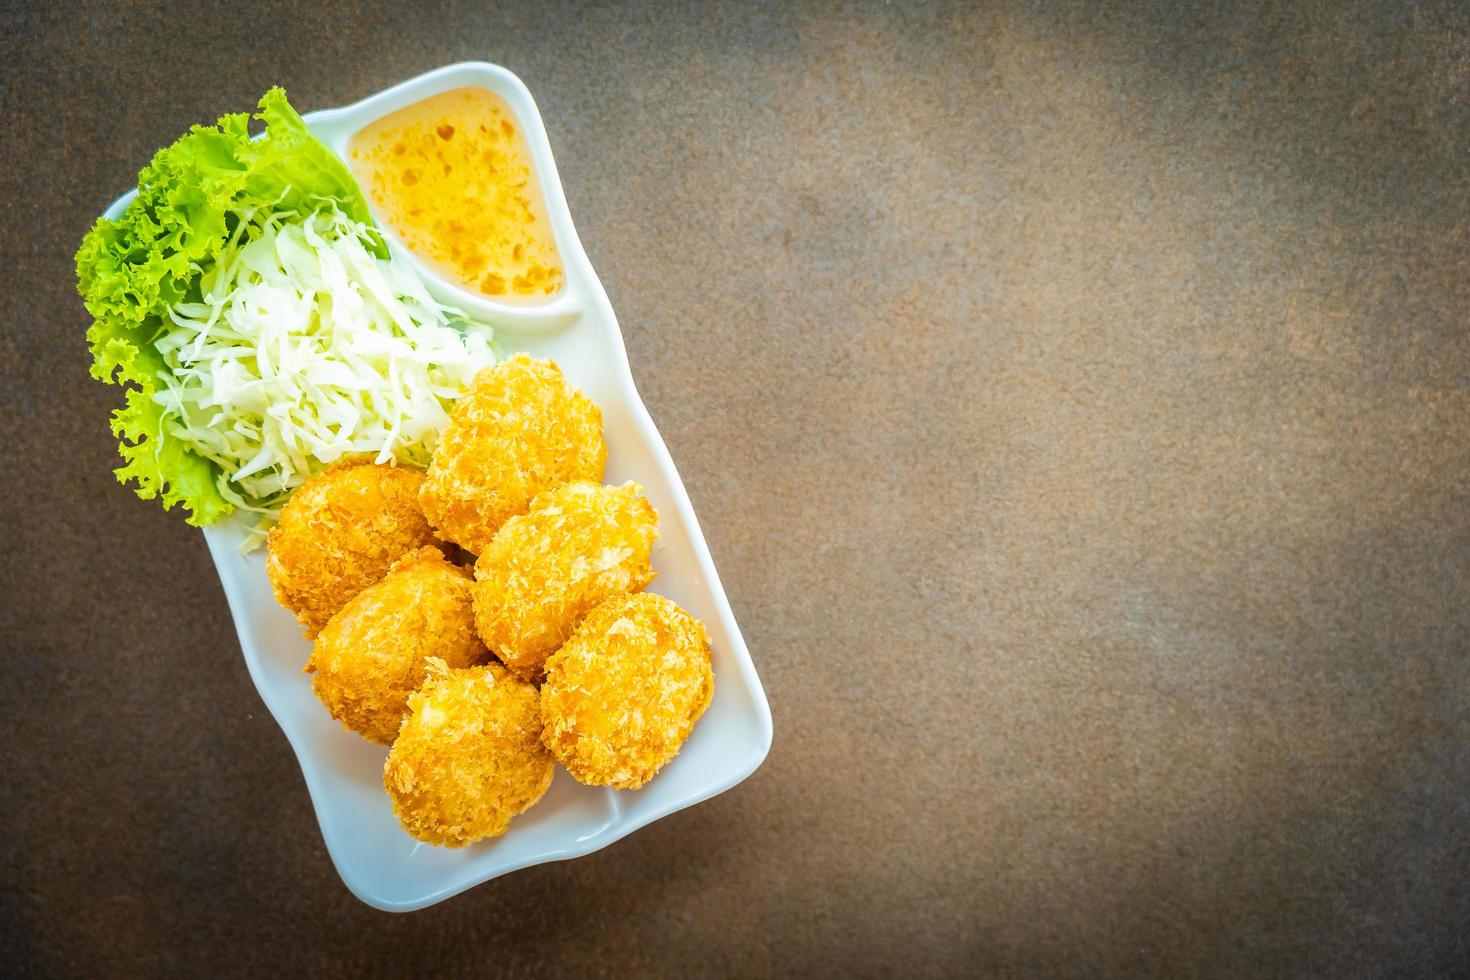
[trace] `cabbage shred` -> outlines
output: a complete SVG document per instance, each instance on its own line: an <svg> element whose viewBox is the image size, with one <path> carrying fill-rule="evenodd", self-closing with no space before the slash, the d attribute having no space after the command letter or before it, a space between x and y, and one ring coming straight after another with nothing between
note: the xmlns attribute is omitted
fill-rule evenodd
<svg viewBox="0 0 1470 980"><path fill-rule="evenodd" d="M328 203L308 214L276 210L242 223L200 282L200 298L171 305L169 326L153 343L168 367L152 400L161 408L163 431L218 467L217 490L232 506L263 516L254 539L277 518L288 494L314 473L342 457L369 454L380 464L394 460L426 467L450 406L479 369L494 361L490 327L473 322L431 298L418 276L397 258L381 258L381 241L371 227Z"/></svg>

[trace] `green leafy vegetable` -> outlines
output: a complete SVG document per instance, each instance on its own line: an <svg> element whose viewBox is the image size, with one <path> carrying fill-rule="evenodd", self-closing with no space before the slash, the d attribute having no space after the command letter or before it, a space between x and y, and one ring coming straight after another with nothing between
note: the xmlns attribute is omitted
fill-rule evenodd
<svg viewBox="0 0 1470 980"><path fill-rule="evenodd" d="M266 123L263 138L250 140L247 114L226 115L213 127L197 126L171 146L160 151L138 178L138 196L117 221L99 220L77 251L78 289L95 321L87 336L93 355L92 376L128 388L125 405L113 414L112 427L126 464L115 471L121 483L136 480L140 498L161 497L165 510L179 503L190 512L189 523L203 526L229 513L233 506L222 492L220 467L194 452L172 433L164 409L153 396L165 389L169 367L153 343L172 327L170 310L181 302L201 300L200 280L230 243L255 239L272 213L291 211L305 214L330 204L348 218L370 225L371 219L361 191L343 163L308 130L279 87L262 97L257 118ZM375 255L387 255L381 241L373 242Z"/></svg>

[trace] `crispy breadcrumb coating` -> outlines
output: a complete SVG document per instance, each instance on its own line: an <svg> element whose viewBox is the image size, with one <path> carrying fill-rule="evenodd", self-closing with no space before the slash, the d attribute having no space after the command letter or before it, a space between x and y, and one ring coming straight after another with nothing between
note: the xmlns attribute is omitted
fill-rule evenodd
<svg viewBox="0 0 1470 980"><path fill-rule="evenodd" d="M436 547L423 547L397 560L384 578L356 595L332 618L318 636L305 671L314 673L313 688L318 698L344 726L377 743L392 745L406 711L409 695L424 682L428 658L435 658L456 669L484 663L490 656L474 630L470 576L467 570L448 563Z"/></svg>
<svg viewBox="0 0 1470 980"><path fill-rule="evenodd" d="M404 465L380 466L359 458L338 463L305 482L293 493L282 511L280 522L268 535L267 573L278 601L297 616L311 639L349 599L384 576L393 562L408 552L437 541L417 499L424 472Z"/></svg>
<svg viewBox="0 0 1470 980"><path fill-rule="evenodd" d="M569 641L546 662L546 679L541 691L542 741L574 777L585 784L639 789L675 756L711 700L714 682L708 637L704 625L673 602L656 594L642 593L613 597L589 612Z"/></svg>
<svg viewBox="0 0 1470 980"><path fill-rule="evenodd" d="M509 519L479 556L475 566L474 615L481 639L506 665L526 679L536 680L547 657L562 645L586 612L612 595L640 590L654 579L649 556L657 533L657 514L635 482L616 487L581 481L538 494L527 513Z"/></svg>
<svg viewBox="0 0 1470 980"><path fill-rule="evenodd" d="M554 763L538 739L540 728L539 696L535 686L515 677L498 664L455 670L432 660L428 681L408 699L410 711L389 754L384 771L384 784L401 824L412 837L431 844L458 847L504 833L511 819L539 800L553 779Z"/></svg>
<svg viewBox="0 0 1470 980"><path fill-rule="evenodd" d="M508 518L525 511L535 494L573 480L601 481L606 455L600 408L566 381L556 363L520 355L482 370L454 406L436 447L420 497L425 514L443 537L478 555Z"/></svg>

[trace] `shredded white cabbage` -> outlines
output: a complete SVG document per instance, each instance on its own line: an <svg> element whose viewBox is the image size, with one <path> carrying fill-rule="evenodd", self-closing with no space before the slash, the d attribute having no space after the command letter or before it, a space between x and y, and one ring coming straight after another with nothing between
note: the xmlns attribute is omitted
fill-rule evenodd
<svg viewBox="0 0 1470 980"><path fill-rule="evenodd" d="M395 459L425 467L450 406L478 370L494 361L490 329L431 299L419 278L398 259L379 259L372 250L378 240L371 228L329 207L310 215L274 214L250 230L259 234L242 244L239 232L201 283L202 301L178 303L170 312L174 326L155 342L172 372L166 389L156 394L172 434L221 467L220 492L238 508L263 516L250 545L276 520L289 492L330 463L350 454L370 454L380 463Z"/></svg>

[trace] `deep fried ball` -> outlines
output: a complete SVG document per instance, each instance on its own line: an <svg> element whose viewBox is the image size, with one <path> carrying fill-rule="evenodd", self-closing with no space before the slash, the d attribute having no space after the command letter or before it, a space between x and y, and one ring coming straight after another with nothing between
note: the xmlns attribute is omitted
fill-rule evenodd
<svg viewBox="0 0 1470 980"><path fill-rule="evenodd" d="M481 639L509 667L526 679L538 679L544 660L564 642L587 611L611 595L643 589L654 577L649 558L657 531L657 514L635 482L616 487L578 481L537 495L527 513L509 519L483 551L475 564L474 613Z"/></svg>
<svg viewBox="0 0 1470 980"><path fill-rule="evenodd" d="M458 847L504 833L511 819L539 800L552 781L554 762L539 741L540 722L539 697L535 686L515 677L498 664L455 670L431 660L429 679L409 700L410 711L389 754L384 771L384 784L402 826L412 837L431 844Z"/></svg>
<svg viewBox="0 0 1470 980"><path fill-rule="evenodd" d="M615 596L589 612L569 641L546 662L546 679L541 691L542 741L579 782L631 790L641 787L675 756L711 700L714 682L708 638L704 625L670 600L652 593Z"/></svg>
<svg viewBox="0 0 1470 980"><path fill-rule="evenodd" d="M566 381L556 363L520 355L482 370L454 406L434 452L420 496L424 511L440 534L475 554L481 552L508 517L524 512L535 494L573 480L601 481L606 457L600 408Z"/></svg>
<svg viewBox="0 0 1470 980"><path fill-rule="evenodd" d="M448 563L437 548L425 547L398 559L384 578L356 595L332 618L318 636L306 670L314 673L313 690L335 719L370 740L389 746L397 735L411 693L424 682L428 658L436 658L454 669L484 663L490 656L474 630L470 576L467 570Z"/></svg>
<svg viewBox="0 0 1470 980"><path fill-rule="evenodd" d="M266 567L276 598L302 622L308 638L314 637L349 599L384 576L393 562L408 552L435 543L435 535L417 500L424 473L405 465L381 466L361 458L336 464L306 481L294 492L283 509L280 521L269 533Z"/></svg>

